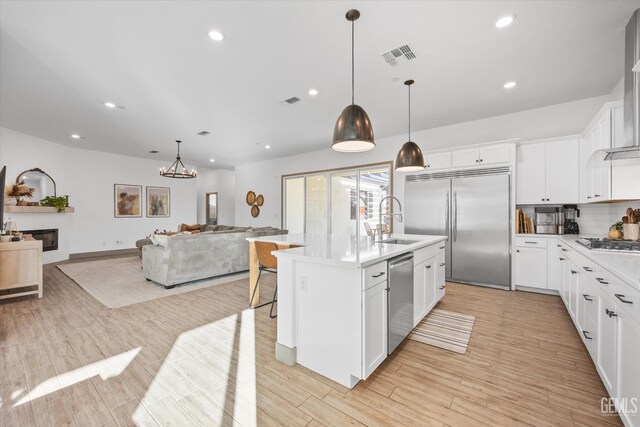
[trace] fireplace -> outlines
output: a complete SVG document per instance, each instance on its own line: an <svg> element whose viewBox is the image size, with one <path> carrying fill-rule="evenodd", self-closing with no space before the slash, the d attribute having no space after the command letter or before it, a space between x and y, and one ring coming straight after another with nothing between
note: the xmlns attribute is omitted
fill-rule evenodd
<svg viewBox="0 0 640 427"><path fill-rule="evenodd" d="M21 232L24 234L30 234L36 240L41 240L43 243L43 252L49 251L53 251L58 249L58 229L42 229L40 230L22 230Z"/></svg>

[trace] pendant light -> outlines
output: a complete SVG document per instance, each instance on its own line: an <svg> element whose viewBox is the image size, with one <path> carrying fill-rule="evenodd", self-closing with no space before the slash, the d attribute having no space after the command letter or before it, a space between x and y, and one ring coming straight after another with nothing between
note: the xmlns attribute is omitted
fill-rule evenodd
<svg viewBox="0 0 640 427"><path fill-rule="evenodd" d="M411 86L414 82L414 80L408 80L404 83L408 88L408 135L408 141L404 143L397 155L395 171L400 172L414 172L423 170L425 167L424 158L421 149L416 143L411 141L410 133L411 133Z"/></svg>
<svg viewBox="0 0 640 427"><path fill-rule="evenodd" d="M360 12L355 9L351 9L346 14L346 19L351 22L352 28L352 72L351 76L352 80L352 103L344 109L338 118L334 129L332 149L341 152L359 152L371 150L375 147L374 138L374 132L369 117L363 108L355 104L354 91L355 84L354 61L354 23L360 16Z"/></svg>
<svg viewBox="0 0 640 427"><path fill-rule="evenodd" d="M160 175L164 177L170 178L185 179L191 179L196 177L197 173L193 168L189 172L181 159L180 152L180 147L181 141L177 139L178 149L177 156L175 161L171 165L168 169L162 168L160 170Z"/></svg>

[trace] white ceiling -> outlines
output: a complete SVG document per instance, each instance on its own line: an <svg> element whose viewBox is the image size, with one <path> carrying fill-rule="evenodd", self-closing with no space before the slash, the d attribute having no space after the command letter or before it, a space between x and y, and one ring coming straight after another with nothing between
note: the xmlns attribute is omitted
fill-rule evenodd
<svg viewBox="0 0 640 427"><path fill-rule="evenodd" d="M412 88L414 131L607 94L623 75L624 26L640 1L354 1L245 1L241 2L183 1L0 1L0 125L63 144L129 155L170 160L175 154L175 139L183 139L183 157L188 163L209 167L211 157L219 168L329 147L336 118L350 100L350 26L343 13L356 6L363 14L356 24L356 101L370 114L377 139L406 132L406 89L402 82L410 77L417 81ZM408 42L418 59L391 69L379 54ZM512 26L499 30L493 25L500 16L513 13L518 15ZM226 35L222 42L213 42L206 34L214 28ZM509 79L519 82L510 92L501 87ZM303 100L294 105L280 103L293 95ZM107 109L103 104L107 100L127 108ZM312 86L321 92L314 98L306 93ZM212 132L208 137L196 136L202 129ZM71 132L84 136L83 140L70 139Z"/></svg>

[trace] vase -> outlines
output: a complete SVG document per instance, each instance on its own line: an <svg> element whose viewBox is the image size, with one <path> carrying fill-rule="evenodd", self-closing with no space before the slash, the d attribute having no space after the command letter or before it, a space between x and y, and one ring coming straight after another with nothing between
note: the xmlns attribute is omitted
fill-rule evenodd
<svg viewBox="0 0 640 427"><path fill-rule="evenodd" d="M640 240L640 224L623 224L623 234L624 234L623 238L626 240Z"/></svg>
<svg viewBox="0 0 640 427"><path fill-rule="evenodd" d="M24 200L18 200L17 203L18 206L27 206L27 204L28 202Z"/></svg>

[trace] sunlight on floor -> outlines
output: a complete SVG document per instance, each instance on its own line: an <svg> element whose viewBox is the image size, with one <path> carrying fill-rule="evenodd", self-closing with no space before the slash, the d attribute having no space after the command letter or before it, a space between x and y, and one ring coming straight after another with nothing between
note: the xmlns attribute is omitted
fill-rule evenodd
<svg viewBox="0 0 640 427"><path fill-rule="evenodd" d="M191 417L206 425L231 424L232 418L244 426L257 426L255 312L248 309L182 333L177 339L158 370L144 397L131 418L134 422L140 422L146 410L161 424L173 421L179 423L192 421Z"/></svg>
<svg viewBox="0 0 640 427"><path fill-rule="evenodd" d="M39 384L12 406L16 407L49 394L96 376L98 376L104 381L121 374L133 360L141 350L141 347L134 349L122 353L59 375L48 379Z"/></svg>

